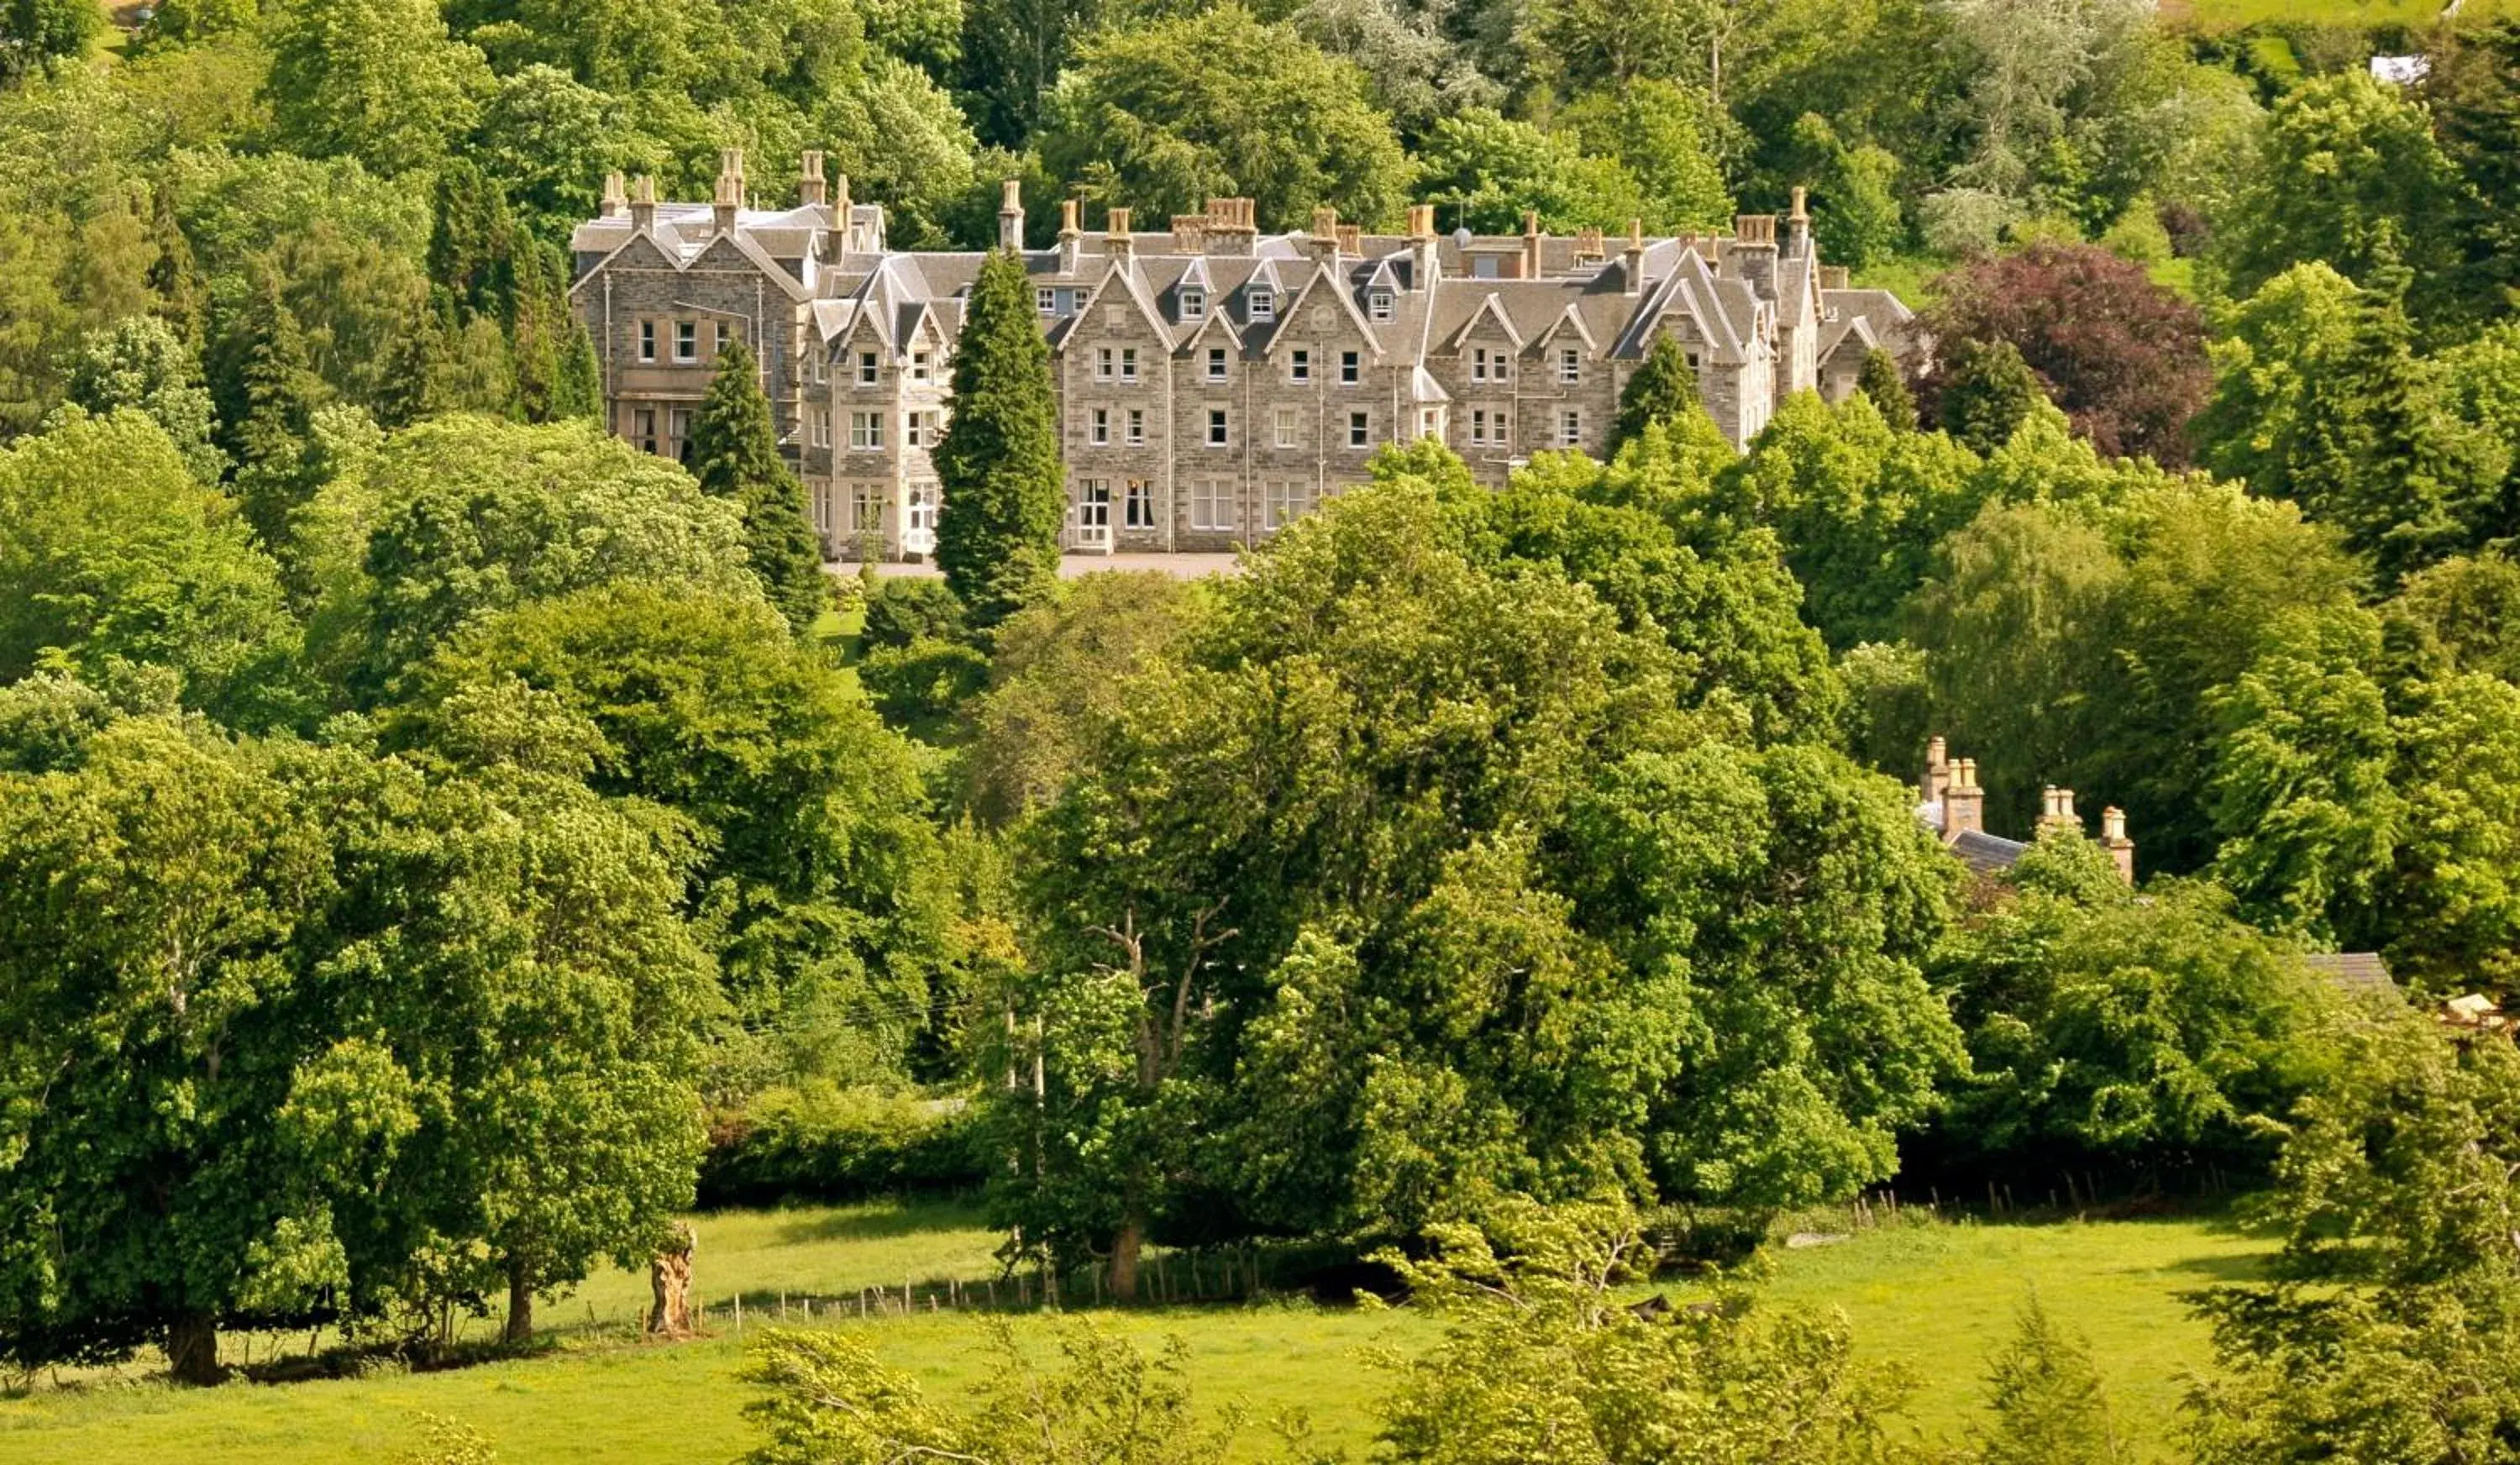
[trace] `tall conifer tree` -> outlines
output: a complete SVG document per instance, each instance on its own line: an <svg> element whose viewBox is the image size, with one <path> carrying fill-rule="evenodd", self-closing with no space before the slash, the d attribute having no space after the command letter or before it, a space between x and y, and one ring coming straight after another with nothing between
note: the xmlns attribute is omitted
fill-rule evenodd
<svg viewBox="0 0 2520 1465"><path fill-rule="evenodd" d="M731 341L720 349L715 374L695 420L690 442L691 466L703 491L739 505L743 515L750 561L769 598L796 632L803 633L830 602L831 593L815 532L808 521L802 486L780 456L770 404L759 385L754 355L742 341Z"/></svg>
<svg viewBox="0 0 2520 1465"><path fill-rule="evenodd" d="M1858 387L1892 427L1901 431L1914 431L1919 422L1916 404L1896 358L1886 349L1876 347L1868 352L1858 378Z"/></svg>
<svg viewBox="0 0 2520 1465"><path fill-rule="evenodd" d="M238 488L247 517L266 546L276 551L287 544L290 514L312 489L305 476L304 449L318 390L298 324L283 298L279 275L267 261L256 261L250 272L248 297L225 343L221 406L227 449L238 466Z"/></svg>
<svg viewBox="0 0 2520 1465"><path fill-rule="evenodd" d="M1044 595L1055 581L1065 504L1064 476L1048 349L1038 322L1031 285L1017 256L1001 250L987 258L971 291L955 360L952 417L933 455L943 494L935 557L977 627L986 628Z"/></svg>
<svg viewBox="0 0 2520 1465"><path fill-rule="evenodd" d="M1642 433L1648 422L1673 422L1699 409L1701 400L1695 375L1681 345L1667 334L1656 339L1639 369L1622 389L1611 446L1612 452Z"/></svg>

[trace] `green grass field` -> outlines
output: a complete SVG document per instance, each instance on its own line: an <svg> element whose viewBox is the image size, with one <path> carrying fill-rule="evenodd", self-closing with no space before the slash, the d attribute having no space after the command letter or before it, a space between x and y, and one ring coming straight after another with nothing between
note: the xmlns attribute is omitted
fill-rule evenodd
<svg viewBox="0 0 2520 1465"><path fill-rule="evenodd" d="M2256 24L2284 22L2365 27L2400 25L2419 28L2444 16L2444 0L2162 0L2163 19L2175 25L2206 34L2240 29ZM2520 14L2520 0L2464 0L2457 17L2461 22L2481 22L2503 15Z"/></svg>
<svg viewBox="0 0 2520 1465"><path fill-rule="evenodd" d="M742 1291L751 1333L781 1295L849 1296L866 1287L990 1276L996 1240L965 1208L864 1206L702 1217L696 1276L717 1336L677 1347L628 1344L617 1329L645 1301L645 1276L610 1272L542 1313L545 1324L565 1329L561 1348L544 1356L434 1373L182 1393L131 1371L0 1400L0 1465L124 1459L179 1465L295 1465L388 1458L412 1443L420 1411L454 1416L485 1434L509 1464L661 1465L733 1459L753 1442L740 1411L749 1393L737 1377L742 1346L729 1326L728 1302ZM1868 1355L1901 1361L1916 1378L1912 1426L1928 1438L1956 1438L1976 1415L1985 1361L2029 1290L2089 1336L2129 1433L2150 1447L2168 1439L2186 1376L2208 1364L2207 1338L2180 1302L2182 1292L2250 1275L2265 1247L2213 1223L2186 1220L2025 1225L1935 1224L1862 1231L1839 1245L1778 1252L1762 1293L1782 1306L1843 1309ZM1176 1332L1191 1344L1194 1383L1207 1402L1240 1399L1258 1419L1300 1408L1327 1442L1364 1452L1382 1380L1361 1355L1373 1347L1415 1348L1433 1336L1433 1322L1410 1313L1367 1313L1289 1303L1117 1313L1112 1324L1148 1343ZM868 1328L887 1357L950 1398L988 1367L979 1318L945 1312L814 1325ZM1039 1339L1047 1322L1018 1318L1018 1336Z"/></svg>

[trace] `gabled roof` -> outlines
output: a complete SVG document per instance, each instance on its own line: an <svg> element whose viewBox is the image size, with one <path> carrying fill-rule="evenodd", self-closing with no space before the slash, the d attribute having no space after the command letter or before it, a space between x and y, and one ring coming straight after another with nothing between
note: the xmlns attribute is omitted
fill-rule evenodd
<svg viewBox="0 0 2520 1465"><path fill-rule="evenodd" d="M2028 848L2026 844L1974 830L1965 830L1948 839L1948 847L1972 869L1980 873L1994 873L2009 868L2016 864Z"/></svg>
<svg viewBox="0 0 2520 1465"><path fill-rule="evenodd" d="M1447 349L1456 352L1465 349L1471 335L1483 322L1493 321L1503 332L1518 353L1525 343L1522 333L1517 330L1494 289L1486 290L1461 321L1459 325L1446 334L1444 342Z"/></svg>
<svg viewBox="0 0 2520 1465"><path fill-rule="evenodd" d="M1385 352L1379 336L1350 294L1339 273L1328 265L1317 265L1315 271L1292 299L1275 311L1282 326L1291 324L1294 318L1318 294L1324 294L1336 301L1351 325L1363 337L1378 359Z"/></svg>

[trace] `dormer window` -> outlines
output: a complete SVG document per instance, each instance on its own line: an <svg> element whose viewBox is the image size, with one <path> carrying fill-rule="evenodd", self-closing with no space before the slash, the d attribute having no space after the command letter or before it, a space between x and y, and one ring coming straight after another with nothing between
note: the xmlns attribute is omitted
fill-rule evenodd
<svg viewBox="0 0 2520 1465"><path fill-rule="evenodd" d="M1181 320L1192 322L1203 320L1206 312L1205 290L1195 287L1186 287L1180 291L1179 306Z"/></svg>
<svg viewBox="0 0 2520 1465"><path fill-rule="evenodd" d="M1058 310L1058 292L1055 289L1044 287L1036 289L1037 312L1046 315L1056 314Z"/></svg>
<svg viewBox="0 0 2520 1465"><path fill-rule="evenodd" d="M1274 320L1275 302L1274 291L1265 287L1254 287L1248 293L1248 312L1250 321L1258 323L1266 323Z"/></svg>
<svg viewBox="0 0 2520 1465"><path fill-rule="evenodd" d="M1393 319L1394 297L1389 289L1376 289L1370 292L1368 298L1369 315L1372 321L1385 324Z"/></svg>

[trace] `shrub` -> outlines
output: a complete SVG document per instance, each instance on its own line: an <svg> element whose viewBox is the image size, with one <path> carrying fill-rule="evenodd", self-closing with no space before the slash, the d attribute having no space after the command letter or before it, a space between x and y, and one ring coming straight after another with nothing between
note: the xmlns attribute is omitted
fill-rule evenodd
<svg viewBox="0 0 2520 1465"><path fill-rule="evenodd" d="M865 595L866 616L861 642L868 650L907 647L920 639L961 640L965 632L966 614L962 602L947 583L939 579L895 578L879 578Z"/></svg>
<svg viewBox="0 0 2520 1465"><path fill-rule="evenodd" d="M788 1199L845 1201L878 1195L961 1189L979 1185L986 1166L972 1113L961 1099L934 1099L811 1081L761 1090L741 1110L717 1116L698 1183L702 1206L764 1205Z"/></svg>

